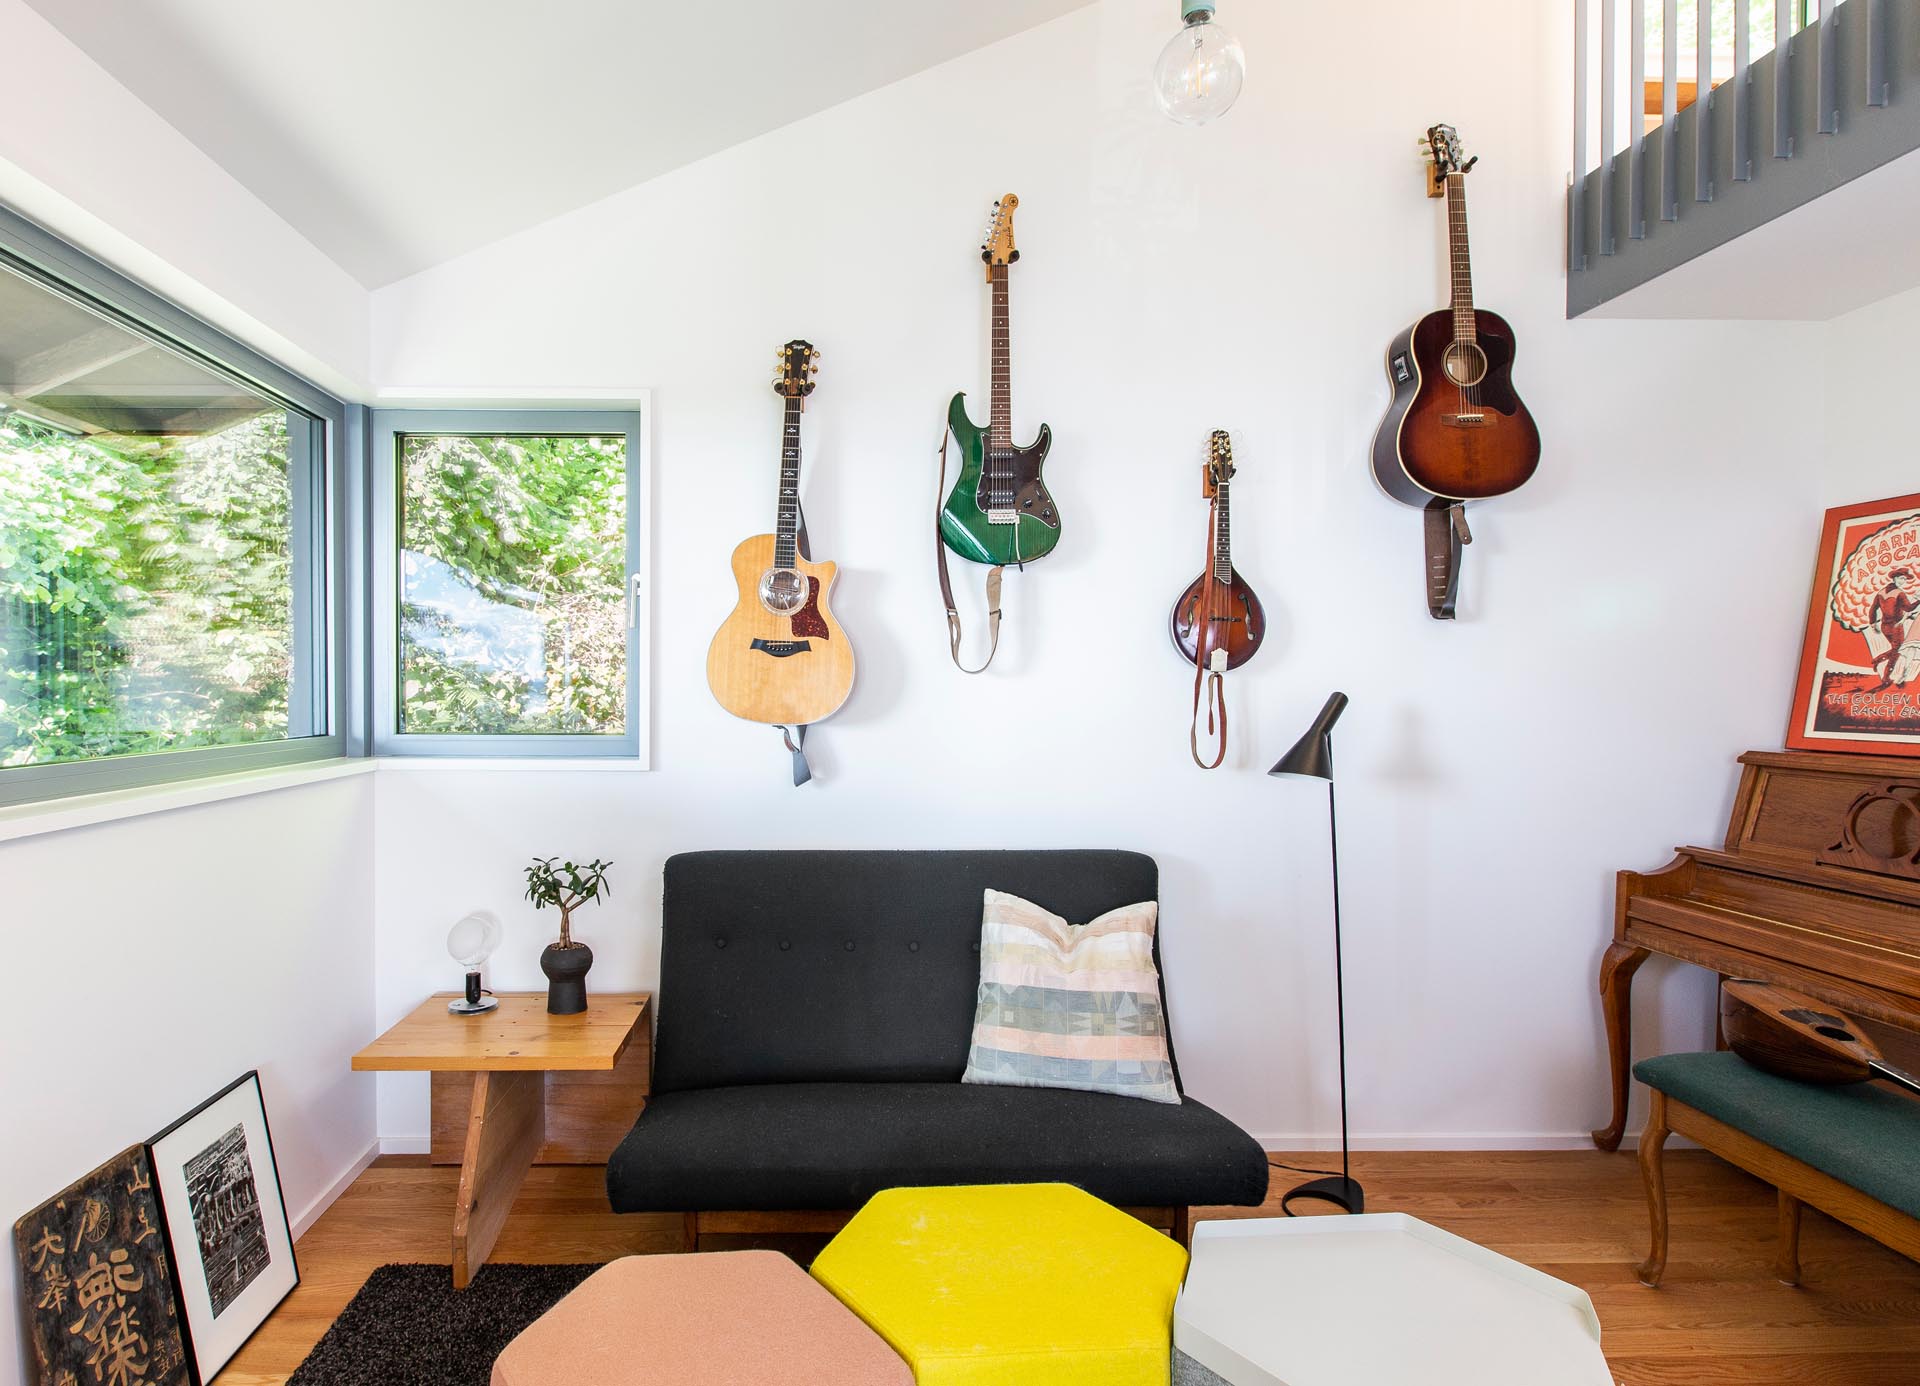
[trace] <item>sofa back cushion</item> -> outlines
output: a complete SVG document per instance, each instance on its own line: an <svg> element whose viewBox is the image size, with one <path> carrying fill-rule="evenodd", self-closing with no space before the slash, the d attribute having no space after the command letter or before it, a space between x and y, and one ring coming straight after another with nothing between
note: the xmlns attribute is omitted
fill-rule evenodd
<svg viewBox="0 0 1920 1386"><path fill-rule="evenodd" d="M991 890L986 895L982 936L982 965L971 1053L962 1083L1070 1089L1177 1103L1182 1099L1171 1077L1160 983L1153 947L1157 934L1157 901L1137 902L1077 924L1018 896Z"/></svg>
<svg viewBox="0 0 1920 1386"><path fill-rule="evenodd" d="M958 1082L967 1065L979 979L982 908L986 889L1011 892L1069 919L1089 919L1124 905L1157 898L1157 865L1146 855L1120 851L1038 850L1034 851L759 851L682 853L666 861L653 1089L658 1092L748 1084L836 1081Z"/></svg>

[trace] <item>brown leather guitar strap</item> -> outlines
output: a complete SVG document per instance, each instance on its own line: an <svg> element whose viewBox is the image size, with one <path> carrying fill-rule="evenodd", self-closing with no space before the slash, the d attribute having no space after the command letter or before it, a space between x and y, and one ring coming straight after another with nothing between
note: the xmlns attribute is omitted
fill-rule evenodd
<svg viewBox="0 0 1920 1386"><path fill-rule="evenodd" d="M1223 762L1227 744L1227 717L1223 674L1218 670L1207 670L1203 664L1196 664L1196 677L1190 731L1190 751L1195 762L1202 769L1217 769ZM1210 736L1215 736L1217 719L1217 742L1214 757L1210 762L1202 759L1198 746L1198 724L1203 697L1203 685L1207 714L1207 729Z"/></svg>
<svg viewBox="0 0 1920 1386"><path fill-rule="evenodd" d="M940 517L946 493L945 478L949 432L943 431L939 453L939 480L936 496L934 535L938 576L948 625L951 659L960 672L971 675L984 672L996 654L1002 618L1001 594L1004 565L993 565L987 575L985 591L989 622L990 646L987 657L978 667L968 668L961 660L962 627L954 596L949 570L947 547L940 533Z"/></svg>
<svg viewBox="0 0 1920 1386"><path fill-rule="evenodd" d="M1423 514L1429 614L1436 620L1455 620L1463 545L1473 542L1467 525L1463 503L1437 497L1426 503Z"/></svg>
<svg viewBox="0 0 1920 1386"><path fill-rule="evenodd" d="M1211 538L1216 533L1217 505L1217 500L1209 506L1209 541L1201 589L1203 596L1195 613L1196 675L1190 719L1190 752L1195 763L1202 769L1218 768L1223 762L1227 746L1227 715L1224 685L1225 650L1210 653L1217 655L1217 667L1208 668L1210 638L1214 632L1215 583L1212 578L1214 557ZM1203 701L1207 712L1207 729L1210 737L1218 735L1212 762L1204 760L1198 748L1198 727Z"/></svg>

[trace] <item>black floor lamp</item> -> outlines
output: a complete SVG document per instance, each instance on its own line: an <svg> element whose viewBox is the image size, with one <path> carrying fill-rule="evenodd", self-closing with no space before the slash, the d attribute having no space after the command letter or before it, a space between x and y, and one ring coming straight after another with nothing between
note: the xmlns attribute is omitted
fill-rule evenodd
<svg viewBox="0 0 1920 1386"><path fill-rule="evenodd" d="M1346 694L1334 691L1302 737L1268 772L1276 776L1304 776L1327 781L1330 855L1332 869L1337 1015L1338 1019L1342 1171L1337 1177L1331 1175L1302 1183L1282 1197L1282 1209L1292 1217L1290 1204L1298 1198L1330 1202L1355 1215L1364 1211L1364 1191L1350 1176L1344 1025L1344 998L1337 838L1331 732L1348 703Z"/></svg>

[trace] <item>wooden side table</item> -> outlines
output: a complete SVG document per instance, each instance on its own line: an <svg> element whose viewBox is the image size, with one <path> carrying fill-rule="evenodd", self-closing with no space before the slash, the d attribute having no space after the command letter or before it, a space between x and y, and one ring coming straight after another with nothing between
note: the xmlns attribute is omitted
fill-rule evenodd
<svg viewBox="0 0 1920 1386"><path fill-rule="evenodd" d="M461 1172L452 1233L452 1273L456 1288L465 1289L490 1253L525 1176L537 1159L556 1163L601 1161L636 1116L647 1091L649 993L593 995L585 1012L565 1017L547 1014L545 993L502 993L496 1010L476 1015L452 1014L446 1008L453 992L433 996L352 1059L355 1071L426 1071L432 1074L435 1151L443 1155L459 1131Z"/></svg>

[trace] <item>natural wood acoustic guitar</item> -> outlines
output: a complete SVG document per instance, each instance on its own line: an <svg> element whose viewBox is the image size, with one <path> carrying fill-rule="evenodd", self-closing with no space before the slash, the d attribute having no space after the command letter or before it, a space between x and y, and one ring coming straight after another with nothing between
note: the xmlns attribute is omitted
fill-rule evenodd
<svg viewBox="0 0 1920 1386"><path fill-rule="evenodd" d="M708 682L718 702L734 716L759 723L796 727L822 721L840 708L850 694L855 675L854 654L828 603L837 567L832 562L811 562L800 550L801 411L816 382L818 352L806 341L794 340L781 349L774 387L784 402L776 532L746 539L733 551L732 569L738 590L738 604L711 641L707 663Z"/></svg>

